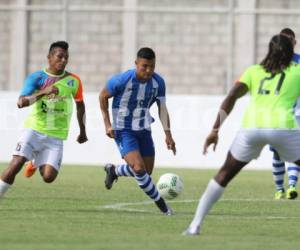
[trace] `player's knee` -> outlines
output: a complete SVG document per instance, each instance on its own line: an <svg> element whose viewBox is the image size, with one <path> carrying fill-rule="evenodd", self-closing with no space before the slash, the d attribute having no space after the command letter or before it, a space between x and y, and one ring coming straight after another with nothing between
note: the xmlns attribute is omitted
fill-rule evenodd
<svg viewBox="0 0 300 250"><path fill-rule="evenodd" d="M45 174L41 177L43 177L44 182L48 183L52 183L56 178L56 175L50 174Z"/></svg>
<svg viewBox="0 0 300 250"><path fill-rule="evenodd" d="M146 172L143 168L139 168L137 169L133 168L133 172L134 170L135 174L140 175L142 175L146 173Z"/></svg>
<svg viewBox="0 0 300 250"><path fill-rule="evenodd" d="M43 176L43 178L44 182L48 183L52 183L55 179L55 177L53 177Z"/></svg>
<svg viewBox="0 0 300 250"><path fill-rule="evenodd" d="M215 179L221 186L226 187L229 182L231 179L231 174L229 170L221 169L215 177Z"/></svg>
<svg viewBox="0 0 300 250"><path fill-rule="evenodd" d="M141 162L137 161L135 162L134 162L131 164L130 164L134 172L137 173L141 171L146 171L143 169L145 169L143 164Z"/></svg>
<svg viewBox="0 0 300 250"><path fill-rule="evenodd" d="M236 167L235 169L234 167L230 168L223 167L218 173L215 177L215 179L221 186L226 187L229 183L236 175L240 170L240 168Z"/></svg>

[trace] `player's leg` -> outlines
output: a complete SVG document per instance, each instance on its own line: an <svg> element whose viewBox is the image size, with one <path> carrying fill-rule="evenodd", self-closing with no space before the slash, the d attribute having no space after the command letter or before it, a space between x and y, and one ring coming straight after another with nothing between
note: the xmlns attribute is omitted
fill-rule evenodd
<svg viewBox="0 0 300 250"><path fill-rule="evenodd" d="M295 199L298 195L296 189L292 186L296 185L298 178L300 162L300 155L299 157L300 147L300 130L293 130L291 131L288 130L284 131L278 132L279 136L273 138L278 138L276 149L277 149L282 159L286 159L289 162L294 162L299 167L295 166L289 166L288 171L289 176L291 176L289 179L289 185L291 185L291 189L290 187L288 194L287 192L287 198L291 199ZM295 160L295 159L299 159L299 160Z"/></svg>
<svg viewBox="0 0 300 250"><path fill-rule="evenodd" d="M146 172L150 175L152 175L153 170L154 166L155 158L154 156L150 157L151 156L145 156L147 157L142 157L145 164L145 168Z"/></svg>
<svg viewBox="0 0 300 250"><path fill-rule="evenodd" d="M147 196L153 200L160 210L162 212L165 214L170 215L172 212L170 208L167 205L164 200L160 195L155 185L152 180L151 176L146 172L145 168L145 164L139 151L137 150L135 151L130 152L124 156L124 158L127 163L127 164L131 166L134 172L135 178L139 186L144 192Z"/></svg>
<svg viewBox="0 0 300 250"><path fill-rule="evenodd" d="M58 174L61 165L63 154L63 141L59 139L49 137L47 138L46 138L44 142L44 146L42 150L36 154L34 164L35 162L35 166L39 168L40 173L44 181L44 182L49 183L53 182L56 178Z"/></svg>
<svg viewBox="0 0 300 250"><path fill-rule="evenodd" d="M281 160L279 155L277 151L271 145L269 150L273 152L272 166L272 170L273 178L276 188L275 197L274 197L276 200L281 199L285 197L284 181L285 169L285 165L284 161Z"/></svg>
<svg viewBox="0 0 300 250"><path fill-rule="evenodd" d="M12 160L11 160L7 169L3 171L0 181L0 197L4 195L4 194L10 186L14 183L15 177L19 172L27 160L31 160L33 156L33 151L37 149L38 145L38 141L39 139L35 131L29 129L25 129L22 133L13 154Z"/></svg>
<svg viewBox="0 0 300 250"><path fill-rule="evenodd" d="M143 158L143 160L145 164L145 169L148 174L151 175L153 170L154 164L154 157L155 153L153 140L151 135L151 131L145 130L143 131L136 132L138 147L141 154ZM134 177L134 173L130 166L127 164L119 164L115 166L116 165L110 164L106 164L105 169L108 175L112 175L112 176L116 175L115 179L116 178L122 176L130 177ZM128 139L127 141L127 145L129 141L129 143L133 145L130 148L135 149L137 148L136 141L132 142L131 143Z"/></svg>
<svg viewBox="0 0 300 250"><path fill-rule="evenodd" d="M14 183L15 177L19 172L24 164L27 160L24 156L14 155L13 156L13 157L9 164L8 168L4 170L1 176L0 181L0 198L3 196L10 186Z"/></svg>
<svg viewBox="0 0 300 250"><path fill-rule="evenodd" d="M296 186L298 179L300 168L300 167L294 164L289 164L287 169L288 171L288 184L289 186L286 193L286 197L289 199L296 199L298 195L296 188Z"/></svg>
<svg viewBox="0 0 300 250"><path fill-rule="evenodd" d="M225 163L214 178L210 180L207 187L205 191L201 197L193 219L188 228L183 234L186 235L198 235L200 232L200 228L206 215L207 215L209 211L212 207L219 199L222 195L226 186L233 178L248 162L242 162L235 159L229 151Z"/></svg>
<svg viewBox="0 0 300 250"><path fill-rule="evenodd" d="M187 230L182 233L185 235L198 235L204 219L212 207L218 200L222 195L225 188L228 184L241 169L252 159L256 158L260 153L264 145L264 142L260 140L260 134L255 130L240 130L235 138L227 155L225 162L221 168L218 173L209 183L205 191L201 197L193 219L189 226Z"/></svg>
<svg viewBox="0 0 300 250"><path fill-rule="evenodd" d="M48 164L44 164L46 165L43 165L39 167L40 173L43 179L46 183L50 183L54 181L56 178L58 174L58 170L53 166Z"/></svg>
<svg viewBox="0 0 300 250"><path fill-rule="evenodd" d="M115 167L115 172L118 177L124 176L125 177L134 177L134 173L130 166L126 163L122 163L124 164L117 164Z"/></svg>
<svg viewBox="0 0 300 250"><path fill-rule="evenodd" d="M153 140L151 132L151 130L145 130L147 129L144 130L139 132L138 141L141 155L145 164L145 169L148 174L151 175L153 171L155 159L155 149Z"/></svg>
<svg viewBox="0 0 300 250"><path fill-rule="evenodd" d="M127 153L135 150L139 150L139 147L137 139L134 132L126 130L116 130L115 133L115 141L120 153L123 159ZM113 185L114 182L117 181L118 177L124 177L122 176L130 177L134 177L134 172L130 166L127 164L128 163L115 165L111 163L109 163L104 166L104 170L106 173L105 181L104 181L106 189L111 189Z"/></svg>
<svg viewBox="0 0 300 250"><path fill-rule="evenodd" d="M109 163L104 166L106 173L109 174L115 175L114 179L119 177L121 176L130 177L134 177L134 173L132 169L127 163L121 164L116 165L116 166L110 163ZM145 169L148 174L151 175L153 171L154 163L154 156L147 156L142 158L145 164Z"/></svg>

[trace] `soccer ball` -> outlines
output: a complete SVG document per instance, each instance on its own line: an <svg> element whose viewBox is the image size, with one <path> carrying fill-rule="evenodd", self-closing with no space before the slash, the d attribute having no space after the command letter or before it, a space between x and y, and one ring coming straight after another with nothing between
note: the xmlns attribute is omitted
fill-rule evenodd
<svg viewBox="0 0 300 250"><path fill-rule="evenodd" d="M157 183L157 187L160 194L163 198L168 199L173 199L177 197L183 190L183 186L184 187L182 179L177 175L172 173L167 173L160 176L160 177Z"/></svg>

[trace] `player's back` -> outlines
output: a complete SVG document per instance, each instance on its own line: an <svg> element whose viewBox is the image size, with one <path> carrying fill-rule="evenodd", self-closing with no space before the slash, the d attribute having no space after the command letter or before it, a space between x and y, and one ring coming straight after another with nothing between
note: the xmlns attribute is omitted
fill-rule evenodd
<svg viewBox="0 0 300 250"><path fill-rule="evenodd" d="M254 65L248 68L240 80L247 85L251 96L251 100L244 116L243 127L248 128L295 128L297 126L293 112L293 108L300 94L300 65L292 62L291 65L282 72L274 75L268 72L260 65Z"/></svg>

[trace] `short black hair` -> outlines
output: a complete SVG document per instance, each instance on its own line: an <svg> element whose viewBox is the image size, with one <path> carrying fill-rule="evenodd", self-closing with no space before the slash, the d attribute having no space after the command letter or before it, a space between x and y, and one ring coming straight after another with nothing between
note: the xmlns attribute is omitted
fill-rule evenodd
<svg viewBox="0 0 300 250"><path fill-rule="evenodd" d="M67 51L69 47L69 44L65 41L55 41L57 42L53 42L50 46L49 51L50 54L53 50L53 49L57 48L61 48Z"/></svg>
<svg viewBox="0 0 300 250"><path fill-rule="evenodd" d="M289 28L285 28L281 30L280 33L280 34L284 34L289 36L293 36L291 37L295 38L295 34L293 30Z"/></svg>
<svg viewBox="0 0 300 250"><path fill-rule="evenodd" d="M151 48L147 47L142 47L144 48L139 49L137 53L137 58L142 58L150 60L155 59L155 53Z"/></svg>

